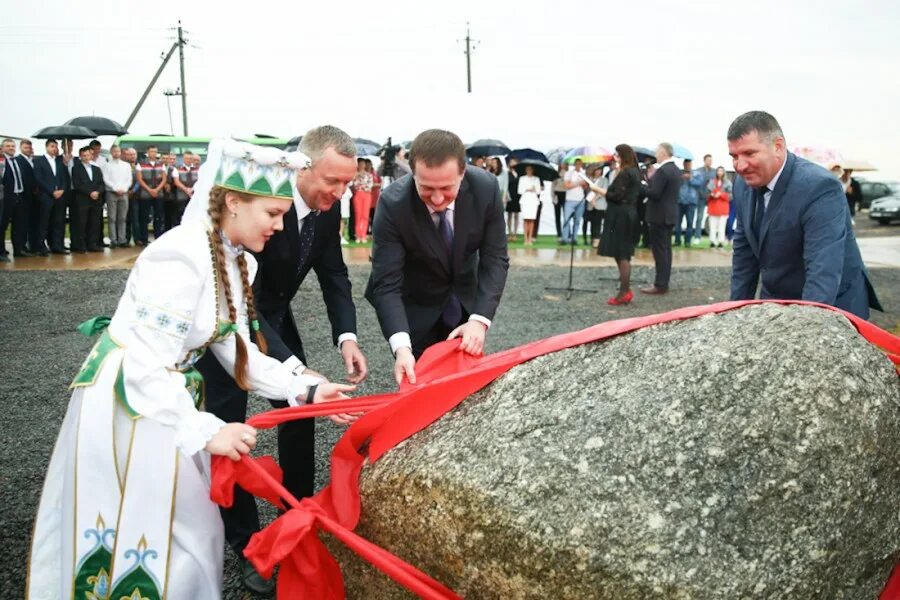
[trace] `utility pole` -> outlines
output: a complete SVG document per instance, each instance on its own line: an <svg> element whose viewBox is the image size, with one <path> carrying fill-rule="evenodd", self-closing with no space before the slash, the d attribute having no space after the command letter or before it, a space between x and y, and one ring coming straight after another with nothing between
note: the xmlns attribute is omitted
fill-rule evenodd
<svg viewBox="0 0 900 600"><path fill-rule="evenodd" d="M468 93L472 93L471 70L471 51L472 53L469 25L467 21L467 31L465 40L466 42L466 48L465 52L466 56L467 80L467 87Z"/></svg>
<svg viewBox="0 0 900 600"><path fill-rule="evenodd" d="M175 42L164 56L160 65L126 122L124 126L127 130L131 125L149 94L152 89L177 48L179 50L180 68L180 81L181 85L180 89L175 92L164 93L168 96L175 95L181 95L182 101L183 125L184 136L188 136L187 113L185 86L184 51L184 45L188 42L184 38L184 33L179 19L177 30L177 38Z"/></svg>
<svg viewBox="0 0 900 600"><path fill-rule="evenodd" d="M188 135L188 122L186 98L185 72L184 61L184 47L185 41L183 37L183 30L179 19L177 28L178 38L177 42L179 49L180 73L180 87L183 121L183 134L186 138Z"/></svg>

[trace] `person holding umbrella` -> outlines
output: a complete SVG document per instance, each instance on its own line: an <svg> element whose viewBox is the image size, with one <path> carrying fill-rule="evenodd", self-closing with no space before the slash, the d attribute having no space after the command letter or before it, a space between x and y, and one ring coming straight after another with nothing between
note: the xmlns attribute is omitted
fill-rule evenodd
<svg viewBox="0 0 900 600"><path fill-rule="evenodd" d="M520 196L520 204L522 216L524 223L524 242L525 246L533 246L537 213L540 202L539 194L541 189L541 181L535 174L533 165L526 165L525 170L525 174L518 178L518 183L517 190Z"/></svg>

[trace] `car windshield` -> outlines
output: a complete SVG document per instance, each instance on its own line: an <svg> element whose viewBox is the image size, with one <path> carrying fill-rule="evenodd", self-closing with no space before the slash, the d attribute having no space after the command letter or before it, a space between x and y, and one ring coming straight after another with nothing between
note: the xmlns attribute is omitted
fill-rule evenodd
<svg viewBox="0 0 900 600"><path fill-rule="evenodd" d="M900 195L900 182L887 182L886 184L890 190L892 195Z"/></svg>

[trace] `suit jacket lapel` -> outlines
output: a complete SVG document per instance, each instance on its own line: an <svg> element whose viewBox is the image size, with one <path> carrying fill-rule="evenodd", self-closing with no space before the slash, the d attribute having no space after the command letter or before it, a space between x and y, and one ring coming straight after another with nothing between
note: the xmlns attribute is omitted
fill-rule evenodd
<svg viewBox="0 0 900 600"><path fill-rule="evenodd" d="M414 219L414 224L417 234L425 247L430 248L431 252L437 257L448 274L450 273L450 265L446 250L437 228L426 205L419 197L413 185L413 191L411 195L412 210Z"/></svg>
<svg viewBox="0 0 900 600"><path fill-rule="evenodd" d="M452 253L453 263L453 272L458 273L461 267L465 246L465 242L468 236L469 225L472 223L471 212L473 209L473 200L467 179L464 178L461 184L454 207L454 220L453 224L454 232L454 237Z"/></svg>
<svg viewBox="0 0 900 600"><path fill-rule="evenodd" d="M745 194L747 201L743 204L741 217L744 234L758 258L760 245L753 227L753 222L754 208L756 200L756 194L755 189L751 187L744 182L744 189L749 193Z"/></svg>
<svg viewBox="0 0 900 600"><path fill-rule="evenodd" d="M761 247L765 239L768 230L771 223L773 223L781 207L786 187L787 187L795 165L795 160L794 155L788 152L785 166L770 197L769 204L764 214L761 226L759 245Z"/></svg>

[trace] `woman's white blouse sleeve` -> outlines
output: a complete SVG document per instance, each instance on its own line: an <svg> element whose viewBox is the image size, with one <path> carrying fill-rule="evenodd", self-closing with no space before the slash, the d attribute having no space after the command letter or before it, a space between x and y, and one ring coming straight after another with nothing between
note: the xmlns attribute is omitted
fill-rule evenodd
<svg viewBox="0 0 900 600"><path fill-rule="evenodd" d="M128 404L137 414L175 428L175 444L185 455L191 455L204 448L209 439L225 424L212 414L197 410L192 397L185 388L185 377L171 368L184 358L184 342L196 318L207 273L203 272L203 266L170 244L151 245L139 258L125 287L128 300L116 315L110 333L115 337L120 317L125 320L125 348L122 368Z"/></svg>

